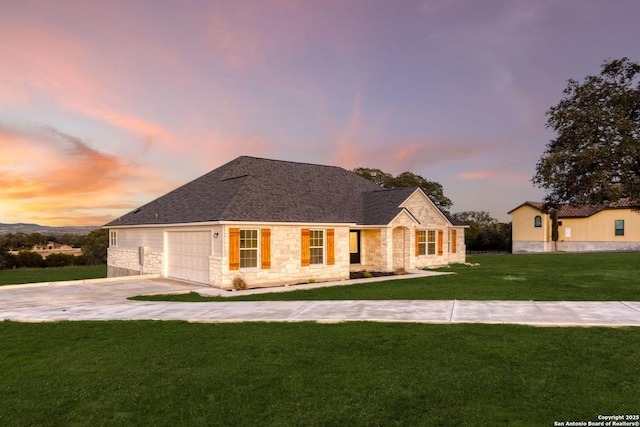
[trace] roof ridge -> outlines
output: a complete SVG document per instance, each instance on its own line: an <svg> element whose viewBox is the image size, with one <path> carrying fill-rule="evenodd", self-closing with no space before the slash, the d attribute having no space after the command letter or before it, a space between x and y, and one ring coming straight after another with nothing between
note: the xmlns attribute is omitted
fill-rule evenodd
<svg viewBox="0 0 640 427"><path fill-rule="evenodd" d="M369 191L367 193L387 192L392 191L401 191L399 190L406 191L407 189L411 189L414 190L420 188L419 186L404 187L400 187L388 188L380 186L380 189Z"/></svg>
<svg viewBox="0 0 640 427"><path fill-rule="evenodd" d="M246 155L242 155L235 159L236 160L243 158L256 160L260 160L281 163L297 164L302 165L307 165L317 167L322 167L340 169L351 172L351 171L343 167L335 165L329 165L307 162L290 160L274 159L262 157L250 156Z"/></svg>

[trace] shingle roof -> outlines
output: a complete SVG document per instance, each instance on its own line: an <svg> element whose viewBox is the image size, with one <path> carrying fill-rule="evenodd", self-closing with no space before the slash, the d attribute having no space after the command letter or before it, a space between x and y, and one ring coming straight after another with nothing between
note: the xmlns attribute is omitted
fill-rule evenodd
<svg viewBox="0 0 640 427"><path fill-rule="evenodd" d="M624 198L614 202L606 202L596 205L591 205L575 206L568 204L563 204L559 206L558 215L559 218L586 218L604 210L617 209L637 209L640 205L639 203L629 198ZM542 211L545 203L539 202L528 201L509 212L509 214L526 204Z"/></svg>
<svg viewBox="0 0 640 427"><path fill-rule="evenodd" d="M386 191L376 184L340 167L318 165L242 156L111 222L107 226L176 224L218 221L348 223L375 225L388 224L402 209L398 206L417 188L404 188Z"/></svg>
<svg viewBox="0 0 640 427"><path fill-rule="evenodd" d="M412 194L416 191L417 187L409 187L386 190L379 187L377 191L365 193L364 198L364 212L361 224L366 225L378 225L387 224L393 220L402 210L399 206Z"/></svg>

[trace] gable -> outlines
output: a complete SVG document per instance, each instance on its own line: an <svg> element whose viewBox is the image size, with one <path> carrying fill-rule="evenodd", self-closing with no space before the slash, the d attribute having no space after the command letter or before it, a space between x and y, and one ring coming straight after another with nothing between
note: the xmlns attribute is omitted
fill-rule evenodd
<svg viewBox="0 0 640 427"><path fill-rule="evenodd" d="M376 191L369 192L364 195L363 217L360 224L365 225L387 225L403 211L402 204L416 188L384 189L379 187Z"/></svg>
<svg viewBox="0 0 640 427"><path fill-rule="evenodd" d="M432 226L445 227L451 225L453 225L451 221L431 200L421 189L415 188L413 192L402 202L401 206L406 209L424 226Z"/></svg>

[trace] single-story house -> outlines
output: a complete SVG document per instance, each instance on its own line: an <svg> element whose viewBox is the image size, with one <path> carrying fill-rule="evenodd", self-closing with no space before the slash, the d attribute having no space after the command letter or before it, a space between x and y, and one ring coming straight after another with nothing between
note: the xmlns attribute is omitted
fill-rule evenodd
<svg viewBox="0 0 640 427"><path fill-rule="evenodd" d="M411 268L444 266L448 264L465 262L464 224L445 215L419 187L386 189L343 168L242 156L109 223L108 273L110 277L128 275L153 274L200 283L224 289L232 289L234 280L240 278L250 287L262 287L309 282L348 279L353 269L387 272Z"/></svg>
<svg viewBox="0 0 640 427"><path fill-rule="evenodd" d="M513 253L568 252L619 251L640 251L640 213L637 209L638 205L629 199L622 199L617 202L596 205L574 206L565 204L558 207L558 242L552 242L552 222L551 215L544 210L544 203L528 201L508 212L512 217L512 231Z"/></svg>

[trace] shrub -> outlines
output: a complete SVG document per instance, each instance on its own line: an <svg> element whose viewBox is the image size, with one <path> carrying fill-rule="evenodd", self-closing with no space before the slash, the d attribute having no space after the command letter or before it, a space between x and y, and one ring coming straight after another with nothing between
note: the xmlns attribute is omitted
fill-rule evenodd
<svg viewBox="0 0 640 427"><path fill-rule="evenodd" d="M62 267L71 266L75 265L76 258L74 255L58 253L53 253L46 257L46 267Z"/></svg>
<svg viewBox="0 0 640 427"><path fill-rule="evenodd" d="M0 247L0 270L5 269L10 269L14 267L15 265L15 256L8 253L10 252L4 248Z"/></svg>
<svg viewBox="0 0 640 427"><path fill-rule="evenodd" d="M22 250L15 257L15 263L18 268L23 267L30 268L34 268L45 267L46 264L42 256L37 253L30 251L26 250Z"/></svg>
<svg viewBox="0 0 640 427"><path fill-rule="evenodd" d="M234 290L246 290L247 288L247 284L243 278L239 276L237 276L233 279L232 284L232 286Z"/></svg>

